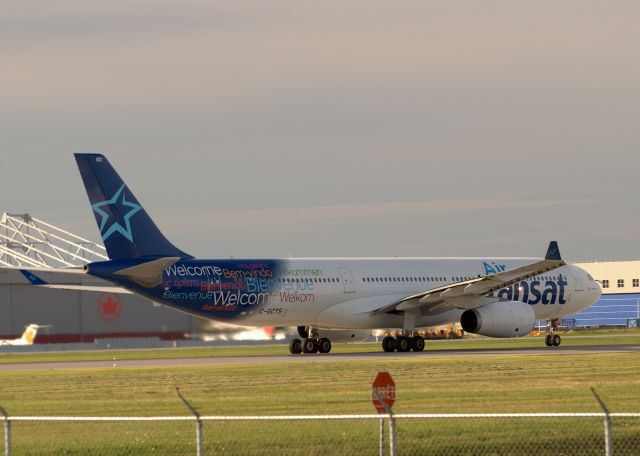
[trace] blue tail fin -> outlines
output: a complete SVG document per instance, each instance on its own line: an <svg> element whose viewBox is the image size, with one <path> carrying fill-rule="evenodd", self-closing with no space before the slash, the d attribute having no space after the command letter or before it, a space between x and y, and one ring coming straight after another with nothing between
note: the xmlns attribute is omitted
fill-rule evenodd
<svg viewBox="0 0 640 456"><path fill-rule="evenodd" d="M105 246L110 259L115 260L145 257L171 257L194 258L177 248L166 239L126 185L104 156L99 154L74 154Z"/></svg>

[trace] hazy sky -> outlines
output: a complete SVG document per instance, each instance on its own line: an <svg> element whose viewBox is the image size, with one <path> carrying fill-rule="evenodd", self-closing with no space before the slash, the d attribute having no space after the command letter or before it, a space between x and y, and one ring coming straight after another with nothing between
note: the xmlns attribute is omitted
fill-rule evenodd
<svg viewBox="0 0 640 456"><path fill-rule="evenodd" d="M575 259L640 259L640 30L638 1L345 1L72 1L25 2L4 0L0 10L0 211L27 212L96 240L99 236L72 154L76 152L104 152L170 240L199 257L332 256L541 256L551 238L559 241L564 257Z"/></svg>

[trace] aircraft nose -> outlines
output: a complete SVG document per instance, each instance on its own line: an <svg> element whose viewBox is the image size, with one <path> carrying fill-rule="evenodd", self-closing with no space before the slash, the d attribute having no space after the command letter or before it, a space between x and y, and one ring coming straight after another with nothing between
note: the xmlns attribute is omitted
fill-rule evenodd
<svg viewBox="0 0 640 456"><path fill-rule="evenodd" d="M601 284L598 281L594 281L595 286L593 291L594 297L594 301L595 301L599 300L602 295L602 288Z"/></svg>

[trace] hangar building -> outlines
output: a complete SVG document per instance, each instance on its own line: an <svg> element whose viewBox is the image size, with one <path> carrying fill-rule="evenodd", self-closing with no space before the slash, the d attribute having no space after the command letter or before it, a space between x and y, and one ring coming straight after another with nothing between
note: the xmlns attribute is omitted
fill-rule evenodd
<svg viewBox="0 0 640 456"><path fill-rule="evenodd" d="M600 283L603 292L601 299L591 307L575 315L567 318L569 325L582 326L615 326L638 327L640 323L640 261L610 261L606 262L575 263L586 271Z"/></svg>

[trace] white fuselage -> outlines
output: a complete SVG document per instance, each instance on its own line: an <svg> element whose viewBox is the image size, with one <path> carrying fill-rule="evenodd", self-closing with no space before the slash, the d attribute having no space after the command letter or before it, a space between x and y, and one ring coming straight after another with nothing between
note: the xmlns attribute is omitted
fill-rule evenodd
<svg viewBox="0 0 640 456"><path fill-rule="evenodd" d="M207 276L206 280L211 283L207 303L195 313L201 316L245 325L266 326L281 326L300 325L338 329L403 328L402 312L376 314L375 311L413 294L511 269L538 261L534 258L365 258L361 259L288 259L270 260L278 265L272 276L252 279L251 285L244 283L241 289L223 288L215 276ZM566 265L539 276L533 277L494 293L495 300L523 301L530 304L537 320L548 320L574 314L592 305L600 296L600 287L584 270L572 265ZM458 322L463 310L444 304L421 311L415 322L416 327L434 326ZM174 292L174 276L181 270L174 268L173 273L168 270L163 277L165 291L163 303L185 310L175 299L186 298L186 293ZM238 311L233 318L217 318L231 303ZM216 260L210 260L207 267L212 271L218 270L225 271L225 264L216 265ZM182 280L188 272L202 273L203 266L184 267ZM246 260L248 265L260 260ZM244 260L232 260L239 263Z"/></svg>

